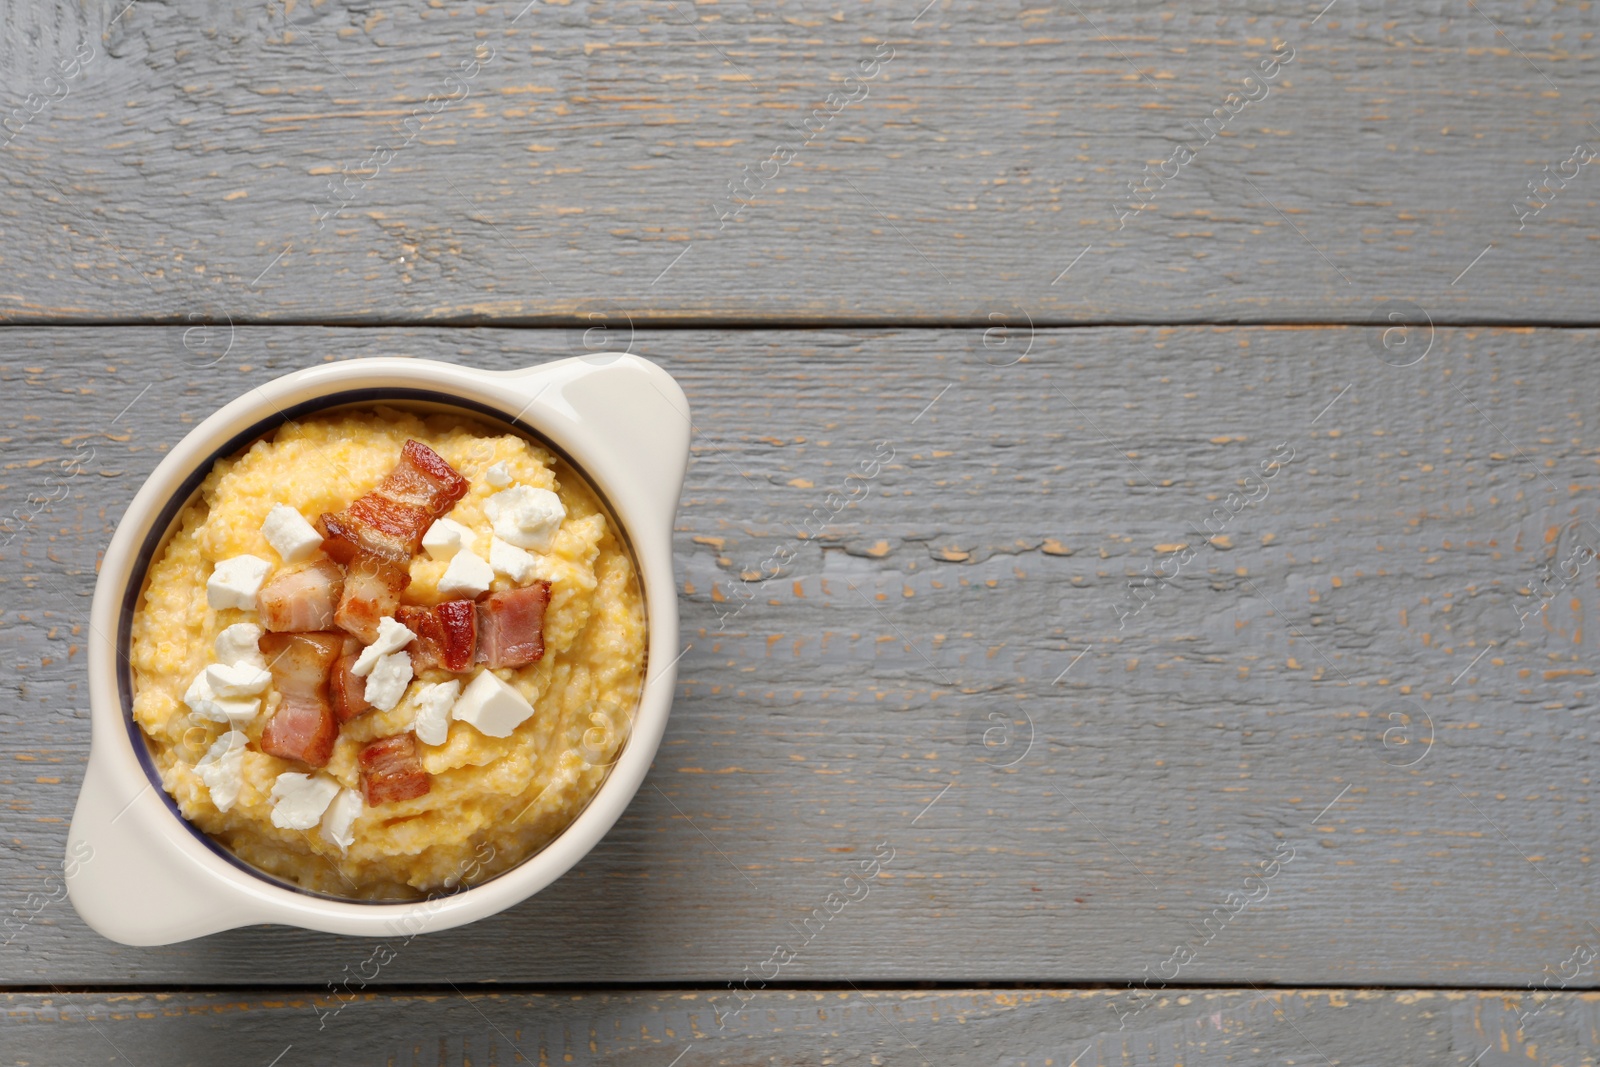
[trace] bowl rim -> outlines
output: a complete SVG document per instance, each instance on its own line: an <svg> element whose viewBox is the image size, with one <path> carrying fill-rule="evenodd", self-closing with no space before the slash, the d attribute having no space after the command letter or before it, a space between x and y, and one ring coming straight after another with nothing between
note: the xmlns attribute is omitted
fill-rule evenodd
<svg viewBox="0 0 1600 1067"><path fill-rule="evenodd" d="M671 524L688 454L688 410L681 391L664 370L634 355L562 359L513 371L492 371L429 360L394 357L355 358L294 371L248 391L197 424L162 458L127 507L106 550L91 609L90 656L91 752L71 837L76 839L92 783L115 779L143 787L116 817L133 810L147 835L160 838L168 859L229 892L208 922L191 916L187 936L266 921L348 934L389 934L420 918L424 929L444 929L501 911L547 886L593 849L637 792L655 754L670 710L677 657L677 606L670 551ZM628 736L606 776L574 818L542 848L484 882L401 901L346 898L302 888L247 863L186 819L162 786L140 728L132 718L131 621L151 563L169 535L174 521L219 458L230 455L296 417L351 406L382 406L429 405L504 424L548 448L582 475L615 518L636 565L647 625L645 671ZM595 401L597 381L608 396L621 385L632 386L641 400L612 418ZM653 486L632 475L646 437L656 453ZM654 421L653 434L625 433L617 417L639 420L641 409ZM663 435L684 446L663 460L658 439ZM607 441L619 432L635 451ZM654 401L636 388L641 381L655 393ZM665 413L669 407L684 423L678 428Z"/></svg>

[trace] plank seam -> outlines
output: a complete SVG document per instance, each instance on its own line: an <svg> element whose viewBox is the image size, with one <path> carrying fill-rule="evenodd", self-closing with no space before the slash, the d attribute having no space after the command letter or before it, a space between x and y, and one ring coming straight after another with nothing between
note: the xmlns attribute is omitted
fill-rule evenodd
<svg viewBox="0 0 1600 1067"><path fill-rule="evenodd" d="M583 983L492 982L370 983L364 991L383 996L437 996L469 991L475 995L623 995L654 992L722 992L730 986L727 982L683 981L634 981ZM808 992L860 992L1045 991L1124 992L1136 984L1096 981L1066 982L1047 981L921 980L872 980L824 979L766 983L761 993ZM1535 985L1383 983L1352 983L1320 982L1309 984L1225 981L1163 982L1161 992L1338 991L1472 993L1520 995L1532 992L1586 993L1600 991L1600 981L1540 991ZM266 994L323 993L327 984L278 983L198 984L128 983L50 984L0 984L0 995L103 995L145 993L234 995L253 992Z"/></svg>
<svg viewBox="0 0 1600 1067"><path fill-rule="evenodd" d="M541 321L463 317L380 320L239 319L221 320L199 316L143 319L0 320L0 331L33 329L188 328L198 325L229 325L235 328L269 329L298 328L367 330L398 329L492 329L540 332L568 331L592 324L588 320L557 318ZM752 332L862 330L985 330L995 328L995 321L982 319L862 318L803 320L744 318L714 319L629 319L634 330ZM1300 320L1242 319L1095 320L1076 321L1040 319L1008 328L1058 331L1104 329L1227 328L1334 329L1351 328L1377 328L1373 322L1357 320L1304 321ZM1536 329L1581 331L1600 328L1600 320L1498 319L1435 319L1431 323L1436 328L1467 329Z"/></svg>

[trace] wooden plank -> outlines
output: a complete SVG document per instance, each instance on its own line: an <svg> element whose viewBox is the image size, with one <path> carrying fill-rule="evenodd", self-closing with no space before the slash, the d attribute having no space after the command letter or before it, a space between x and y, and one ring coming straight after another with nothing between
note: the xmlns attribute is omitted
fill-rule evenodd
<svg viewBox="0 0 1600 1067"><path fill-rule="evenodd" d="M615 830L576 870L528 904L450 935L412 940L375 982L730 982L760 971L779 940L802 939L783 980L1126 981L1177 969L1182 982L1524 985L1598 937L1591 802L1593 561L1520 628L1518 591L1573 554L1593 513L1599 399L1587 388L1591 331L1439 329L1415 366L1386 365L1356 329L1131 328L1039 331L1025 360L1003 367L977 334L943 331L643 332L633 345L678 375L693 405L696 433L675 539L685 643L679 697L653 775ZM143 476L190 424L254 382L335 356L406 353L507 370L573 350L565 331L239 328L225 362L199 369L178 328L13 329L4 368L5 508L45 501L0 554L0 650L15 673L1 712L4 909L24 927L0 953L7 983L327 983L369 958L370 943L264 928L148 951L108 946L50 896L87 747L80 631L99 549ZM1199 552L1135 614L1128 583L1187 542ZM895 854L865 898L829 915L847 875L880 844ZM881 448L895 452L859 500L833 515L827 495ZM82 440L97 450L61 498L51 474ZM781 547L798 553L780 580L747 583ZM1265 484L1243 479L1286 448L1294 452ZM1214 519L1236 489L1259 499Z"/></svg>
<svg viewBox="0 0 1600 1067"><path fill-rule="evenodd" d="M230 1063L292 1067L303 1063L384 1064L390 1067L451 1067L468 1064L552 1063L692 1067L715 1064L920 1063L1058 1067L1136 1063L1154 1066L1299 1063L1402 1063L1419 1067L1578 1067L1600 1054L1600 1015L1594 994L1571 993L1187 989L1153 997L1120 1031L1111 1007L1129 996L1126 990L842 991L761 992L721 1028L704 992L670 990L621 993L388 996L353 996L335 1015L327 1002L300 994L12 994L1 998L6 1064L160 1063L176 1067Z"/></svg>
<svg viewBox="0 0 1600 1067"><path fill-rule="evenodd" d="M949 323L1028 314L1038 322L1369 322L1415 301L1441 322L1597 322L1600 302L1589 276L1598 186L1575 146L1600 144L1589 88L1594 43L1583 5L1512 0L1392 9L1364 0L1254 8L1208 0L1171 9L1099 0L998 10L981 0L774 8L753 2L409 6L383 11L278 1L245 9L227 4L42 6L2 48L6 108L26 105L0 155L0 312L13 321L558 322L619 308L640 321ZM1281 43L1294 54L1267 82L1253 78Z"/></svg>

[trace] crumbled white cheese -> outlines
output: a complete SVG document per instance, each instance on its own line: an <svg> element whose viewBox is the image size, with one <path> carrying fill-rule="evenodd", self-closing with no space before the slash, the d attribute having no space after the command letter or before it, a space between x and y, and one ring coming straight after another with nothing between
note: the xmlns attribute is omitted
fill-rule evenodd
<svg viewBox="0 0 1600 1067"><path fill-rule="evenodd" d="M487 590L492 582L494 573L489 564L471 551L463 550L455 555L439 580L437 590L443 596L474 598Z"/></svg>
<svg viewBox="0 0 1600 1067"><path fill-rule="evenodd" d="M236 608L243 610L256 610L256 595L268 573L273 569L271 564L253 555L243 554L217 563L207 583L207 600L212 609Z"/></svg>
<svg viewBox="0 0 1600 1067"><path fill-rule="evenodd" d="M413 669L409 653L401 651L381 656L368 675L364 693L366 701L382 711L389 711L397 705L413 675Z"/></svg>
<svg viewBox="0 0 1600 1067"><path fill-rule="evenodd" d="M259 652L259 641L263 634L262 628L254 623L237 623L226 628L218 635L214 646L218 663L230 666L243 664L266 669L265 657Z"/></svg>
<svg viewBox="0 0 1600 1067"><path fill-rule="evenodd" d="M300 562L311 558L321 546L323 537L315 528L297 509L283 504L277 504L269 512L261 527L261 531L266 540L286 563Z"/></svg>
<svg viewBox="0 0 1600 1067"><path fill-rule="evenodd" d="M498 537L492 537L490 547L489 562L493 571L505 575L519 585L528 583L533 579L537 571L538 561L534 555L504 541Z"/></svg>
<svg viewBox="0 0 1600 1067"><path fill-rule="evenodd" d="M216 694L208 680L209 667L198 673L185 693L182 700L196 716L210 721L230 723L235 729L241 728L253 720L260 710L260 699L254 696L240 697L221 697Z"/></svg>
<svg viewBox="0 0 1600 1067"><path fill-rule="evenodd" d="M362 794L358 791L346 788L341 790L329 805L321 823L321 832L324 838L340 847L341 851L347 850L353 842L353 823L364 807Z"/></svg>
<svg viewBox="0 0 1600 1067"><path fill-rule="evenodd" d="M362 677L368 676L382 657L404 648L417 638L415 633L392 617L384 617L379 622L378 633L372 644L365 647L351 668L351 674Z"/></svg>
<svg viewBox="0 0 1600 1067"><path fill-rule="evenodd" d="M198 704L215 699L215 694L207 681L205 669L202 669L200 673L196 675L182 698L184 703L190 707L192 711L199 711Z"/></svg>
<svg viewBox="0 0 1600 1067"><path fill-rule="evenodd" d="M447 740L451 710L461 693L461 684L458 679L419 687L416 697L416 712L412 725L412 729L417 739L429 745L443 745Z"/></svg>
<svg viewBox="0 0 1600 1067"><path fill-rule="evenodd" d="M548 551L567 513L558 496L551 491L518 484L493 495L484 502L485 513L491 521L496 535L516 547L542 552Z"/></svg>
<svg viewBox="0 0 1600 1067"><path fill-rule="evenodd" d="M534 708L518 691L485 668L474 677L452 709L452 717L468 723L487 736L507 737L524 721L534 713Z"/></svg>
<svg viewBox="0 0 1600 1067"><path fill-rule="evenodd" d="M253 696L263 693L272 680L272 675L265 668L243 663L230 666L218 663L205 668L205 679L215 695L222 697L234 697Z"/></svg>
<svg viewBox="0 0 1600 1067"><path fill-rule="evenodd" d="M471 529L455 521L445 518L441 518L433 523L425 533L421 543L428 556L435 560L447 560L463 549L471 550L475 541L475 535Z"/></svg>
<svg viewBox="0 0 1600 1067"><path fill-rule="evenodd" d="M317 826L324 812L341 787L337 781L327 776L316 776L286 771L277 777L270 794L273 805L272 824L280 828L305 830Z"/></svg>
<svg viewBox="0 0 1600 1067"><path fill-rule="evenodd" d="M491 487L502 488L510 485L513 480L504 462L500 461L491 465L486 472L485 479Z"/></svg>
<svg viewBox="0 0 1600 1067"><path fill-rule="evenodd" d="M247 735L237 730L230 730L219 737L195 766L195 771L207 787L213 804L222 812L228 812L236 801L242 785L242 758L248 742Z"/></svg>

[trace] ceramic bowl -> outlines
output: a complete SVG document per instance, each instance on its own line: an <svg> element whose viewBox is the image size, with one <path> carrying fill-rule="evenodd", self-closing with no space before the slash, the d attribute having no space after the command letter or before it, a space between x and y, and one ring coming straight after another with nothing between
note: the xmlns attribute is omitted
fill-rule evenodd
<svg viewBox="0 0 1600 1067"><path fill-rule="evenodd" d="M638 789L657 750L670 710L677 661L678 619L670 551L672 524L688 458L689 409L681 390L665 370L630 354L561 360L520 371L492 372L437 362L397 358L358 359L318 366L278 378L231 402L196 427L164 457L129 505L105 552L95 590L87 652L91 714L91 754L68 838L67 883L72 903L88 925L112 940L131 945L161 945L251 924L280 924L346 935L391 936L447 929L500 912L547 886L584 856L612 826ZM648 626L646 676L631 732L608 776L581 814L550 844L515 867L476 886L415 901L369 903L310 893L248 866L183 818L164 789L131 711L133 694L128 655L132 615L148 568L175 519L218 458L228 456L292 418L331 408L377 404L449 411L507 424L550 446L589 479L622 526L639 568Z"/></svg>

